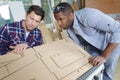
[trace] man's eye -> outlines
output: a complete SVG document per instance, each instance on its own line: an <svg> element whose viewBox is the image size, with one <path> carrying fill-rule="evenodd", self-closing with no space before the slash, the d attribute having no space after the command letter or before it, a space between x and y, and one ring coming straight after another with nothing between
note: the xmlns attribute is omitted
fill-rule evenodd
<svg viewBox="0 0 120 80"><path fill-rule="evenodd" d="M58 19L61 20L62 20L62 18Z"/></svg>
<svg viewBox="0 0 120 80"><path fill-rule="evenodd" d="M40 22L38 19L36 22Z"/></svg>
<svg viewBox="0 0 120 80"><path fill-rule="evenodd" d="M35 20L34 19L30 17L31 20Z"/></svg>

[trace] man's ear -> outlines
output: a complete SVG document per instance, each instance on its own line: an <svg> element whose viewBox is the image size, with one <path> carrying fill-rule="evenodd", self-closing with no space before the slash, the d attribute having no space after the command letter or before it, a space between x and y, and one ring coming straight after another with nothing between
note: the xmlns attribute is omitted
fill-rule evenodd
<svg viewBox="0 0 120 80"><path fill-rule="evenodd" d="M28 14L26 12L25 17L26 18Z"/></svg>
<svg viewBox="0 0 120 80"><path fill-rule="evenodd" d="M72 19L74 18L74 13L72 11L69 15L69 18Z"/></svg>

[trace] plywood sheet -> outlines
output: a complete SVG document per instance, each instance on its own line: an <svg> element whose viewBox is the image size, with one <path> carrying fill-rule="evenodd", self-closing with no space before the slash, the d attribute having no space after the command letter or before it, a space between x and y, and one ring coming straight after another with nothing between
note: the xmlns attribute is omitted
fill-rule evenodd
<svg viewBox="0 0 120 80"><path fill-rule="evenodd" d="M66 39L60 40L39 46L32 48L28 49L23 52L21 57L17 57L20 54L16 54L16 59L10 63L8 64L2 65L0 68L0 74L2 74L1 77L0 75L0 80L74 80L81 76L90 69L93 67L88 63L88 59L90 56L89 54L72 41L71 39L67 38ZM9 54L6 54L6 56L12 55L13 53ZM5 58L4 55L2 59L6 60ZM10 61L8 60L7 60L8 63ZM1 63L5 63L5 60L4 62ZM15 57L14 55L13 58ZM11 62L11 58L10 60ZM3 74L1 73L5 73ZM12 59L12 56L11 57Z"/></svg>

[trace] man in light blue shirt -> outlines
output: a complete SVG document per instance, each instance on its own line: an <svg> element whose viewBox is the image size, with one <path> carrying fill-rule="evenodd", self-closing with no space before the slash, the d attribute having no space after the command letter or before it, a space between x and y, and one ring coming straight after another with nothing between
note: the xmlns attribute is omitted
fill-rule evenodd
<svg viewBox="0 0 120 80"><path fill-rule="evenodd" d="M56 19L59 25L62 29L66 29L68 33L70 38L79 45L84 48L85 48L86 51L92 55L92 56L89 60L90 64L94 65L92 66L97 66L103 64L105 65L105 68L103 76L103 80L112 80L113 78L114 73L117 62L119 58L120 53L120 49L119 45L120 41L120 23L116 21L107 15L96 9L89 8L85 8L74 12L70 5L68 3L64 2L60 3L55 7L54 12L55 19Z"/></svg>

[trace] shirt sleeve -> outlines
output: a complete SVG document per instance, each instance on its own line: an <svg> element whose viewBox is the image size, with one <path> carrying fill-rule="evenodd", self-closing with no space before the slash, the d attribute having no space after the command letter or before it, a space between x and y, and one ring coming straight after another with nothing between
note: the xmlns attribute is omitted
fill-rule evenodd
<svg viewBox="0 0 120 80"><path fill-rule="evenodd" d="M0 27L0 55L6 54L9 50L8 49L8 42L9 41L8 37L9 39L8 32L5 26L1 26L3 27Z"/></svg>
<svg viewBox="0 0 120 80"><path fill-rule="evenodd" d="M9 35L8 37L8 31L6 27L4 26L3 25L0 29L0 43L1 45L5 43L3 42L8 42Z"/></svg>
<svg viewBox="0 0 120 80"><path fill-rule="evenodd" d="M103 31L105 33L110 33L111 34L111 38L110 42L113 43L120 43L120 23L109 16L100 11L96 9L87 9L83 11L82 10L82 14L81 21L85 27L88 27L96 29L99 31Z"/></svg>
<svg viewBox="0 0 120 80"><path fill-rule="evenodd" d="M28 43L29 47L33 47L38 46L42 44L43 44L43 40L42 35L40 30L36 30L36 32L35 30L33 34L31 34L32 36L32 38L30 42Z"/></svg>
<svg viewBox="0 0 120 80"><path fill-rule="evenodd" d="M42 44L43 44L43 39L41 34L39 34L38 37L37 37L34 39L35 43L33 46L38 46Z"/></svg>

